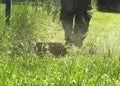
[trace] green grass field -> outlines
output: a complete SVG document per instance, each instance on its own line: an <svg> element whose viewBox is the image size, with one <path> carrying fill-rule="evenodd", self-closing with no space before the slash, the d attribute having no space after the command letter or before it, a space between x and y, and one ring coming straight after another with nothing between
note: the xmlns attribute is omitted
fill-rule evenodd
<svg viewBox="0 0 120 86"><path fill-rule="evenodd" d="M40 56L36 55L36 54L33 49L34 44L38 41L53 42L58 42L63 43L65 42L64 37L64 32L57 16L56 22L52 22L52 18L50 13L49 15L41 8L28 6L18 5L13 5L12 18L12 25L9 27L5 25L5 21L4 12L5 6L2 4L0 4L0 8L4 8L0 10L0 65L0 86L120 86L120 14L110 13L105 13L99 12L94 9L94 12L93 17L91 21L87 38L84 40L84 44L83 45L80 49L76 47L72 46L68 49L68 54L64 57L61 56L57 57L48 53L43 54L45 55ZM21 49L21 46L18 45L22 45Z"/></svg>

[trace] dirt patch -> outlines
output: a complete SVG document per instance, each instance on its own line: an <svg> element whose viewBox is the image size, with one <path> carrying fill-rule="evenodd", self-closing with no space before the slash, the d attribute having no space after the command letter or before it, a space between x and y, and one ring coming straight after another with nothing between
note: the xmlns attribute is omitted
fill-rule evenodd
<svg viewBox="0 0 120 86"><path fill-rule="evenodd" d="M38 55L41 55L47 52L49 52L54 55L57 56L65 56L67 53L67 48L65 47L66 46L61 43L45 42L37 42L35 47L34 47L36 52L37 52Z"/></svg>

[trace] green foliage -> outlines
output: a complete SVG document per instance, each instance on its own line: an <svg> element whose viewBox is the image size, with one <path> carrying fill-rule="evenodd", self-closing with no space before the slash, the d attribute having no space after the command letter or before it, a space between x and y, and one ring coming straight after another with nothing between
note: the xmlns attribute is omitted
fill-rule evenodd
<svg viewBox="0 0 120 86"><path fill-rule="evenodd" d="M5 5L3 4L1 5L0 3L1 8L4 8L4 9L1 9L1 13L0 15L1 19L0 23L1 21L1 31L0 29L1 34L0 38L1 44L1 51L5 51L11 55L17 54L18 55L22 55L26 53L26 54L28 53L32 53L34 51L33 48L35 44L35 43L37 40L37 36L38 32L36 31L44 32L42 33L41 34L41 38L43 38L39 40L42 40L47 36L45 35L49 33L46 33L48 28L46 28L44 24L45 24L45 22L48 27L49 18L44 17L45 15L49 16L46 14L50 13L46 10L49 8L45 8L48 6L42 6L44 7L38 6L40 7L36 6L31 6L30 4L26 4L22 5L24 4L13 5L12 12L11 20L11 24L10 26L6 26L5 21L6 17L5 19L5 13L4 15L5 11ZM43 28L45 29L40 29Z"/></svg>
<svg viewBox="0 0 120 86"><path fill-rule="evenodd" d="M14 7L13 5L13 12L11 18L12 22L11 20L11 26L6 26L5 23L4 10L2 10L1 19L4 21L1 21L1 36L0 35L1 41L1 49L2 49L12 55L15 54L20 54L20 55L24 53L29 53L33 50L31 50L33 46L33 44L35 40L34 30L36 30L33 28L36 28L35 21L36 23L36 19L33 17L35 16L34 13L35 15L34 9L33 12L34 14L32 14L28 11L31 9L30 7L26 5L24 6L19 5ZM4 5L2 6L0 5L2 7L4 7ZM19 10L17 9L20 8Z"/></svg>
<svg viewBox="0 0 120 86"><path fill-rule="evenodd" d="M33 55L29 55L24 57L14 58L10 58L9 56L3 55L5 56L4 58L0 57L1 61L0 69L2 69L0 72L0 85L5 86L14 86L12 85L21 86L25 86L23 85L32 86L36 86L40 85L47 86L79 86L83 85L90 86L102 86L100 85L107 86L118 86L120 85L119 80L120 80L119 69L120 68L119 66L118 57L114 58L98 57L85 57L81 55L76 55L76 57L72 58L68 56L66 56L66 58L57 59L53 58L48 57L50 56L44 56L46 57L41 59Z"/></svg>
<svg viewBox="0 0 120 86"><path fill-rule="evenodd" d="M29 1L35 2L42 1L44 0L11 0L14 2L31 2Z"/></svg>
<svg viewBox="0 0 120 86"><path fill-rule="evenodd" d="M0 9L0 65L0 86L102 86L120 86L120 30L120 20L117 20L120 18L119 14L96 12L98 11L94 10L94 14L90 24L89 32L87 37L84 42L84 45L79 49L73 46L70 47L66 56L64 57L58 56L60 57L56 57L48 53L43 54L45 55L37 56L36 53L33 53L33 47L35 42L37 41L56 42L60 42L64 43L64 32L59 22L50 22L52 21L51 14L49 16L47 13L45 6L41 7L28 5L13 5L13 8L11 20L11 26L6 26L4 13L5 6L6 5L0 4L0 8L4 8L4 9Z"/></svg>

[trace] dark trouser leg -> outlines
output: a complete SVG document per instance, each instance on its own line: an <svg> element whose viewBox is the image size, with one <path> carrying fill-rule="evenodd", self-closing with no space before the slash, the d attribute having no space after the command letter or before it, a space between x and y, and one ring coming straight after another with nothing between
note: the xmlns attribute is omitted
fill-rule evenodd
<svg viewBox="0 0 120 86"><path fill-rule="evenodd" d="M89 25L90 19L87 14L87 12L81 11L80 12L76 12L75 20L74 33L74 37L75 41L74 39L74 44L79 47L83 46L82 45L83 40L84 40L87 35L87 33Z"/></svg>
<svg viewBox="0 0 120 86"><path fill-rule="evenodd" d="M73 19L74 15L72 11L67 10L63 9L61 9L60 19L62 23L65 33L65 37L66 43L72 43L73 41L72 40L73 26Z"/></svg>

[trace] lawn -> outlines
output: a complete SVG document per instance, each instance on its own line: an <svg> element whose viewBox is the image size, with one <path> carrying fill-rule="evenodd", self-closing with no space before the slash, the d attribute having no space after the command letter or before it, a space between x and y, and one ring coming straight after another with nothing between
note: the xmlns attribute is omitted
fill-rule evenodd
<svg viewBox="0 0 120 86"><path fill-rule="evenodd" d="M94 9L94 12L92 20L91 19L88 35L84 42L83 47L79 48L72 46L69 48L66 56L55 56L49 53L44 53L44 54L40 56L36 55L35 51L34 51L33 47L37 41L54 42L58 42L63 43L65 42L64 37L64 32L57 16L56 21L57 22L52 22L52 18L50 13L49 16L41 7L17 5L13 5L12 19L12 25L9 27L5 25L4 9L0 9L0 65L0 86L120 86L120 19L120 14L112 13L107 13L98 12L98 11ZM0 8L5 8L4 4L0 4ZM21 47L22 44L22 49Z"/></svg>

